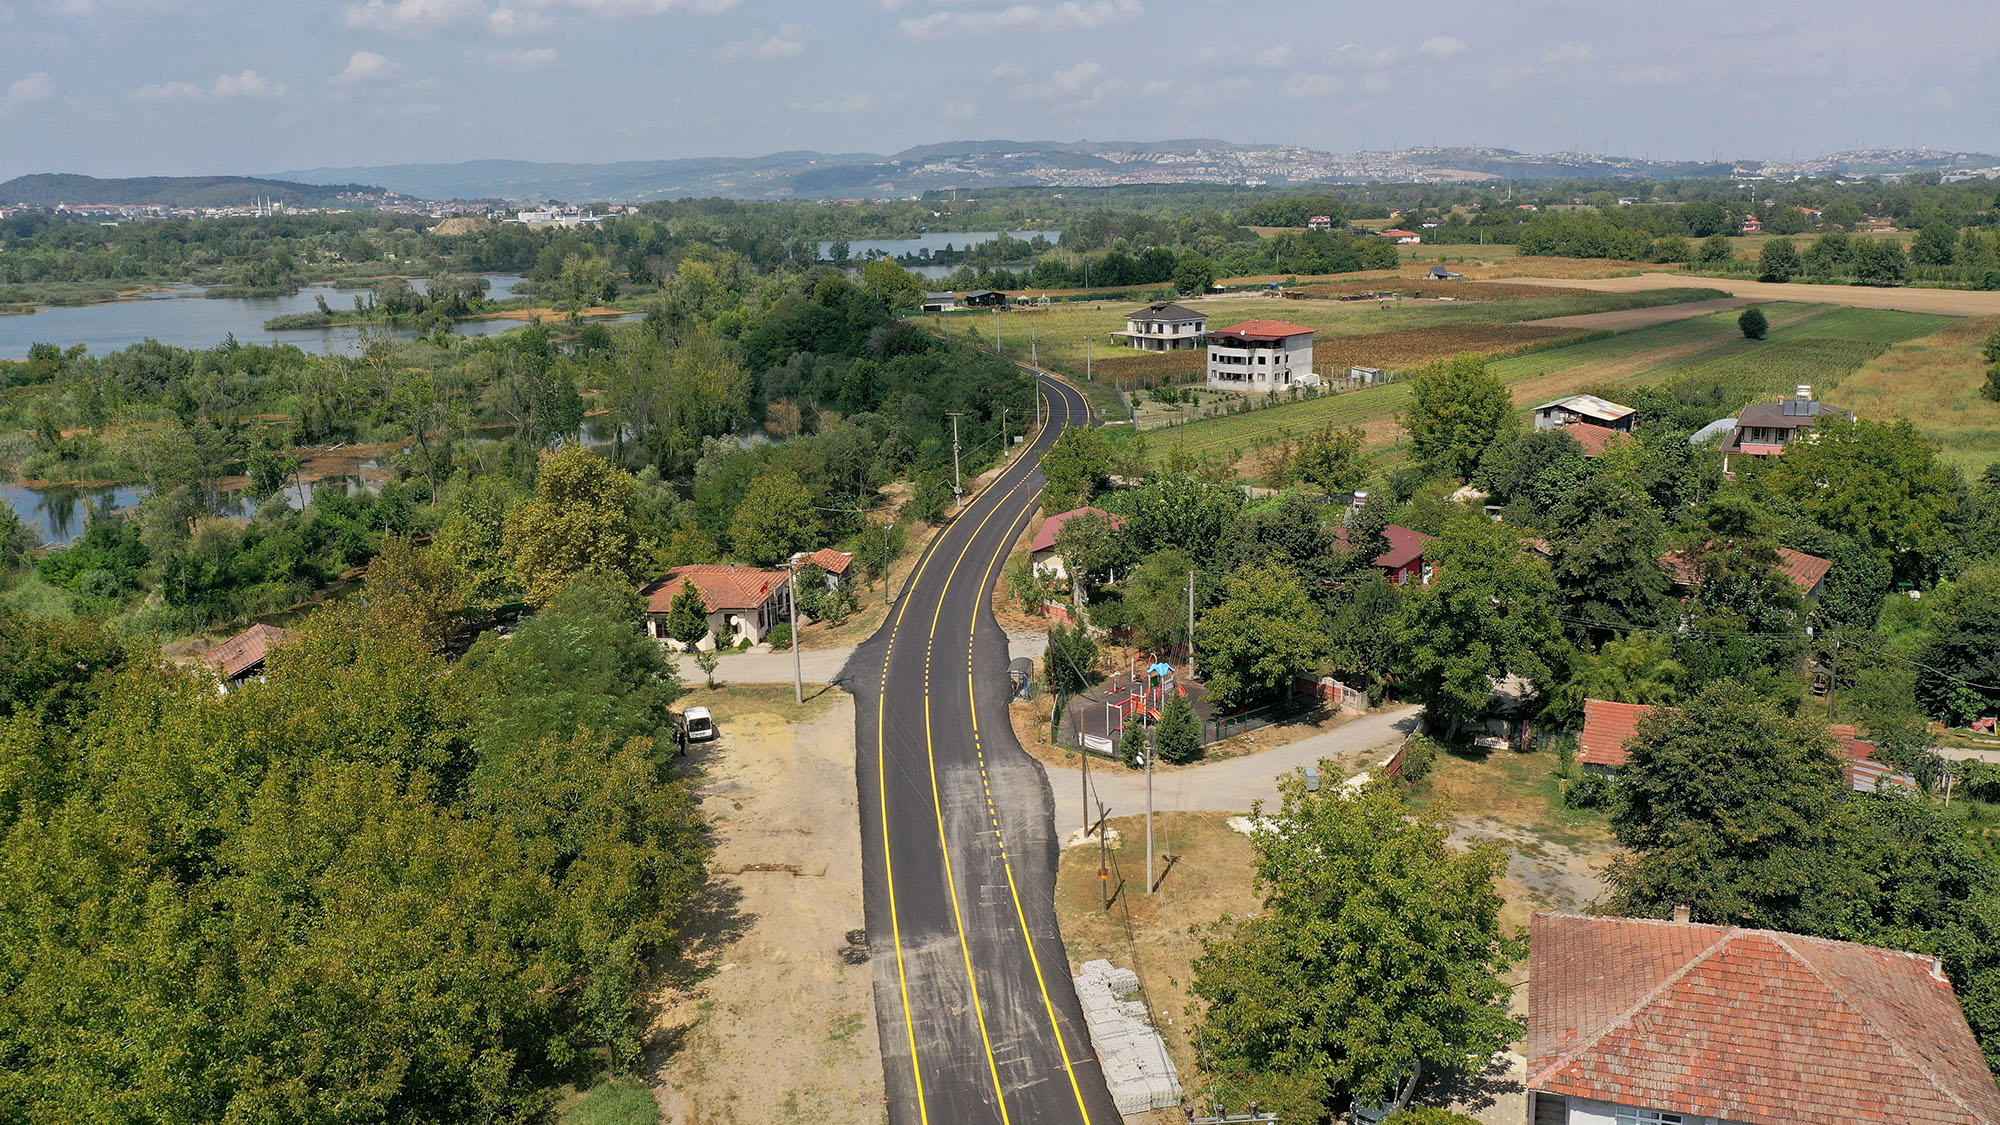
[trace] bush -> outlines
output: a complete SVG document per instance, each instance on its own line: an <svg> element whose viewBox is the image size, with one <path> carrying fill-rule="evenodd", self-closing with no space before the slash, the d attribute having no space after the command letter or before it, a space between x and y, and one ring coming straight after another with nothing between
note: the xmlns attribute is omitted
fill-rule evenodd
<svg viewBox="0 0 2000 1125"><path fill-rule="evenodd" d="M1738 324L1743 336L1748 339L1761 340L1766 337L1769 327L1767 318L1759 308L1752 307L1745 310L1738 319Z"/></svg>
<svg viewBox="0 0 2000 1125"><path fill-rule="evenodd" d="M1390 1115L1384 1120L1383 1125L1478 1125L1477 1119L1441 1108L1409 1106Z"/></svg>
<svg viewBox="0 0 2000 1125"><path fill-rule="evenodd" d="M1201 722L1183 695L1177 689L1167 692L1167 700L1154 736L1154 747L1164 761L1178 764L1192 760L1201 753Z"/></svg>
<svg viewBox="0 0 2000 1125"><path fill-rule="evenodd" d="M1423 779L1435 765L1439 745L1428 736L1417 734L1410 737L1405 746L1401 775L1404 782L1414 783Z"/></svg>
<svg viewBox="0 0 2000 1125"><path fill-rule="evenodd" d="M1603 774L1587 773L1577 779L1564 790L1564 802L1568 807L1578 809L1601 809L1610 805L1615 795L1614 782Z"/></svg>
<svg viewBox="0 0 2000 1125"><path fill-rule="evenodd" d="M771 649L775 651L785 651L791 649L793 640L791 626L787 621L774 626L768 631L766 639Z"/></svg>

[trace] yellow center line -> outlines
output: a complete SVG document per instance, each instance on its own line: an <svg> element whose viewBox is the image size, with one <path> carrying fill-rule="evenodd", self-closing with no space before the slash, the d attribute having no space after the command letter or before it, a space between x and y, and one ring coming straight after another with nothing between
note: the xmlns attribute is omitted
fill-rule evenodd
<svg viewBox="0 0 2000 1125"><path fill-rule="evenodd" d="M1080 1113L1085 1125L1089 1125L1091 1118L1062 1030L1039 958L999 823L989 789L987 797L1002 861L1017 919L1058 1048ZM975 611L969 634L967 685L976 751L983 777L986 769L978 719L975 680L969 663L979 618ZM990 589L993 574L1004 551L995 555L988 566L982 582L982 591ZM1033 512L1032 502L1011 529L1008 542L1017 536Z"/></svg>

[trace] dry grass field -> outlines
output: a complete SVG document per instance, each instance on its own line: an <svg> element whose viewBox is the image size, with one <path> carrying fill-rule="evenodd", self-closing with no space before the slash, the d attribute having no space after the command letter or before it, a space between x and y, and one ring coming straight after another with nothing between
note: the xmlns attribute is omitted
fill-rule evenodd
<svg viewBox="0 0 2000 1125"><path fill-rule="evenodd" d="M1933 334L1896 343L1849 375L1839 386L1839 402L1865 417L1904 416L1940 446L1943 458L1975 476L2000 459L2000 405L1979 394L1985 379L1985 362L1980 351L1985 340L2000 327L2000 315L1960 320Z"/></svg>

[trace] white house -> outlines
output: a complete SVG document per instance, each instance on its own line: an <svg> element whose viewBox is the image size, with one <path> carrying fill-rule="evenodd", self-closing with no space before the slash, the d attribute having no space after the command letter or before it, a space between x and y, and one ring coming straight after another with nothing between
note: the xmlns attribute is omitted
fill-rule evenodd
<svg viewBox="0 0 2000 1125"><path fill-rule="evenodd" d="M701 649L727 648L746 638L753 644L761 643L771 628L786 619L791 607L787 571L714 564L695 564L675 568L640 591L646 599L646 632L674 647L680 646L667 632L672 602L686 584L693 584L703 600L710 629L693 647Z"/></svg>
<svg viewBox="0 0 2000 1125"><path fill-rule="evenodd" d="M1293 386L1299 376L1311 373L1315 330L1283 320L1257 319L1207 333L1206 385L1214 389L1265 392Z"/></svg>
<svg viewBox="0 0 2000 1125"><path fill-rule="evenodd" d="M1126 315L1127 330L1111 334L1127 346L1138 350L1161 351L1192 349L1199 346L1207 325L1206 315L1172 302L1156 302Z"/></svg>
<svg viewBox="0 0 2000 1125"><path fill-rule="evenodd" d="M1322 215L1310 216L1307 229L1318 231L1329 231L1334 227L1330 216Z"/></svg>
<svg viewBox="0 0 2000 1125"><path fill-rule="evenodd" d="M1391 239L1399 244L1416 244L1421 243L1422 237L1420 233L1400 228L1390 228L1380 232L1381 236Z"/></svg>
<svg viewBox="0 0 2000 1125"><path fill-rule="evenodd" d="M921 311L929 312L952 311L957 309L957 294L953 292L926 292L921 307Z"/></svg>

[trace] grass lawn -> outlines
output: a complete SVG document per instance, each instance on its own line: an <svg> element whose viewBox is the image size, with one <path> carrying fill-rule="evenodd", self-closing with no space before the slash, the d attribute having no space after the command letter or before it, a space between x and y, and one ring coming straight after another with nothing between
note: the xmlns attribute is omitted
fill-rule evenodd
<svg viewBox="0 0 2000 1125"><path fill-rule="evenodd" d="M785 722L802 723L817 718L839 702L842 693L827 684L806 684L804 706L795 702L794 689L790 684L741 684L728 682L719 675L717 688L711 690L705 686L700 673L690 664L690 672L683 678L688 690L676 703L680 709L695 706L707 706L726 734L729 721L748 715L762 714L780 716Z"/></svg>
<svg viewBox="0 0 2000 1125"><path fill-rule="evenodd" d="M557 1125L656 1125L662 1118L653 1094L636 1079L629 1076L616 1076L603 1081L584 1092L570 1095L559 1103L557 1109Z"/></svg>

